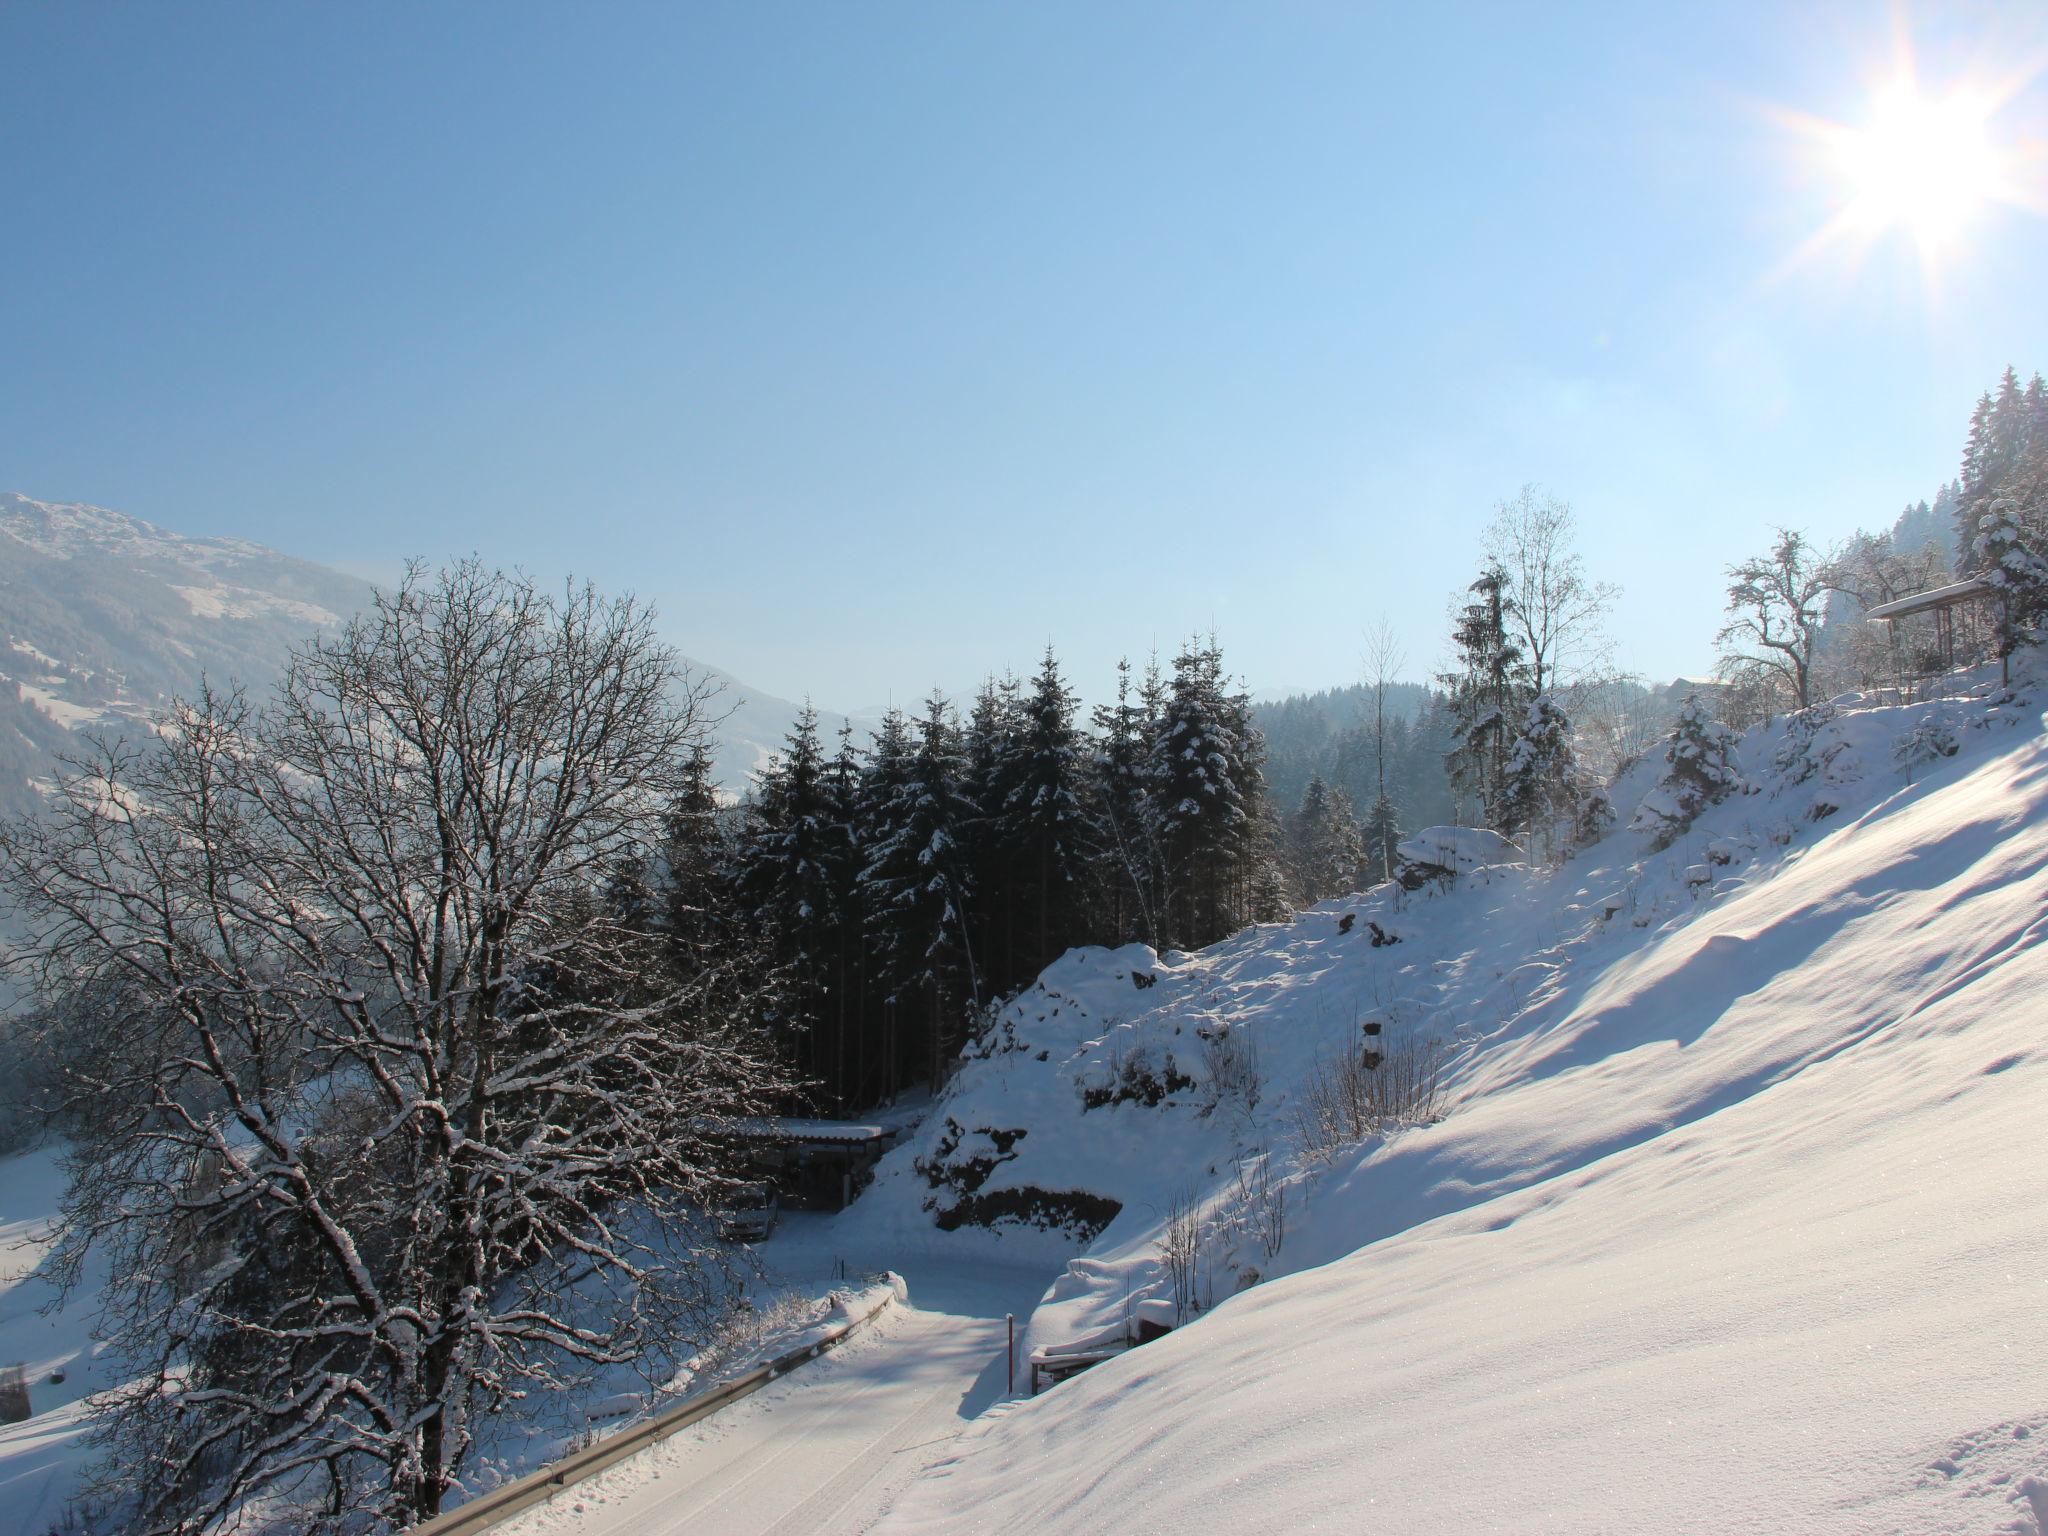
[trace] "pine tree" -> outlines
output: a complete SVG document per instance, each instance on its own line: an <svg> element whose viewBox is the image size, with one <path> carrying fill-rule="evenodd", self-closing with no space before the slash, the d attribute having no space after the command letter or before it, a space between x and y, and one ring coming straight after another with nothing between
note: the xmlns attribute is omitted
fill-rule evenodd
<svg viewBox="0 0 2048 1536"><path fill-rule="evenodd" d="M1259 858L1270 864L1270 836L1259 818L1257 748L1249 733L1249 702L1228 693L1217 645L1192 639L1175 658L1171 683L1152 742L1148 778L1167 882L1162 904L1171 942L1192 947L1206 944L1232 930L1240 912L1249 906L1249 887L1263 876Z"/></svg>
<svg viewBox="0 0 2048 1536"><path fill-rule="evenodd" d="M885 949L879 957L889 1002L922 1012L929 1078L935 1089L960 1041L968 1012L981 1001L981 986L972 945L970 889L961 842L962 831L973 820L974 808L961 792L962 763L958 730L944 696L935 691L928 699L903 776L877 821L878 832L861 877L870 913L880 915Z"/></svg>
<svg viewBox="0 0 2048 1536"><path fill-rule="evenodd" d="M1980 520L1976 556L1984 580L1996 590L1997 600L1993 626L1994 651L2009 682L2009 658L2021 645L2032 642L2034 629L2048 610L2048 564L2022 526L2019 510L2013 500L2002 498L1992 504Z"/></svg>
<svg viewBox="0 0 2048 1536"><path fill-rule="evenodd" d="M1538 694L1528 705L1505 771L1500 830L1509 834L1526 833L1532 860L1561 852L1570 839L1569 824L1578 805L1577 770L1571 742L1571 725L1551 693Z"/></svg>
<svg viewBox="0 0 2048 1536"><path fill-rule="evenodd" d="M995 988L1003 990L1018 964L1022 857L1005 814L1010 795L1022 778L1022 719L1015 677L986 681L970 715L962 747L961 792L974 811L959 831L961 865L981 896L975 909L973 945Z"/></svg>
<svg viewBox="0 0 2048 1536"><path fill-rule="evenodd" d="M870 742L860 777L854 824L854 846L859 868L854 878L860 912L863 955L864 1025L870 1026L876 1063L872 1090L882 1099L893 1099L903 1083L906 1060L902 1010L896 999L902 977L910 971L918 946L911 913L893 903L875 866L877 851L897 845L911 781L913 752L910 723L900 709L890 708Z"/></svg>
<svg viewBox="0 0 2048 1536"><path fill-rule="evenodd" d="M1650 835L1652 851L1664 849L1684 833L1704 810L1740 790L1745 785L1733 756L1734 731L1707 713L1696 694L1689 694L1682 705L1664 756L1667 767L1656 786L1645 796L1630 824L1630 830Z"/></svg>
<svg viewBox="0 0 2048 1536"><path fill-rule="evenodd" d="M833 825L825 791L816 713L807 702L786 741L786 751L761 774L747 816L740 899L767 939L790 984L775 1019L782 1042L804 1062L807 1076L816 1077L818 1046L815 1034L832 953L833 910L831 872Z"/></svg>
<svg viewBox="0 0 2048 1536"><path fill-rule="evenodd" d="M1319 774L1312 776L1298 808L1289 819L1285 834L1288 871L1296 898L1307 906L1358 888L1363 852L1357 821L1347 799L1330 788Z"/></svg>
<svg viewBox="0 0 2048 1536"><path fill-rule="evenodd" d="M1166 942L1156 914L1157 858L1148 777L1153 726L1141 697L1134 697L1128 659L1119 661L1115 704L1097 706L1093 716L1095 737L1088 807L1092 841L1100 849L1098 902L1106 913L1108 943L1121 944L1137 936L1159 948Z"/></svg>
<svg viewBox="0 0 2048 1536"><path fill-rule="evenodd" d="M1479 823L1496 828L1501 822L1508 758L1521 720L1527 685L1523 656L1507 631L1506 575L1497 564L1489 564L1469 589L1475 599L1464 607L1452 634L1461 670L1442 679L1450 691L1453 743L1445 762L1454 789L1473 803Z"/></svg>
<svg viewBox="0 0 2048 1536"><path fill-rule="evenodd" d="M2021 386L2016 370L2008 366L1994 395L1981 396L1972 418L1964 456L1960 490L1957 500L1957 535L1965 575L1983 573L1982 524L1993 503L2017 487L2032 459L2040 393Z"/></svg>
<svg viewBox="0 0 2048 1536"><path fill-rule="evenodd" d="M1030 936L1019 966L1004 980L1003 987L1025 980L1079 940L1085 877L1091 854L1085 811L1086 753L1074 721L1075 696L1065 683L1049 646L1022 707L1015 766L1000 814L1003 846L1016 851L1017 889L1030 899Z"/></svg>
<svg viewBox="0 0 2048 1536"><path fill-rule="evenodd" d="M825 982L832 1041L829 1070L820 1070L838 1111L844 1112L850 1100L865 1104L880 1092L872 1077L869 1033L865 1027L866 967L860 873L864 864L858 834L863 774L850 723L841 727L838 749L823 775L828 834L824 859L831 910L829 971Z"/></svg>
<svg viewBox="0 0 2048 1536"><path fill-rule="evenodd" d="M663 907L661 925L667 936L673 963L687 975L716 965L739 943L744 924L738 900L739 855L730 830L730 815L716 788L709 745L701 741L693 744L681 770L681 785L669 812L658 891Z"/></svg>

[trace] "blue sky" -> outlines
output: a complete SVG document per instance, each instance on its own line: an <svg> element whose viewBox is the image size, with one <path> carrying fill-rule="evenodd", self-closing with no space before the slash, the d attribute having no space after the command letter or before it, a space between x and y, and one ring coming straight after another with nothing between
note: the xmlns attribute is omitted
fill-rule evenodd
<svg viewBox="0 0 2048 1536"><path fill-rule="evenodd" d="M1259 690L1354 681L1362 628L1385 614L1421 676L1440 658L1447 596L1469 579L1491 504L1533 481L1577 507L1595 572L1622 584L1622 659L1653 677L1703 669L1719 614L1719 571L1786 521L1825 539L1886 521L1953 473L1970 404L2006 364L2048 368L2048 220L2018 207L1982 209L1929 283L1907 235L1783 268L1844 195L1838 179L1767 107L1857 120L1905 22L1927 88L2011 74L2048 50L2041 7L1707 6L936 5L430 6L0 5L0 488L111 505L185 532L236 535L372 574L471 549L549 577L570 571L656 601L676 644L771 691L855 708L1030 665L1049 639L1094 696L1117 659L1213 626L1235 668ZM2048 142L2048 93L2036 79L1993 119L2002 140Z"/></svg>

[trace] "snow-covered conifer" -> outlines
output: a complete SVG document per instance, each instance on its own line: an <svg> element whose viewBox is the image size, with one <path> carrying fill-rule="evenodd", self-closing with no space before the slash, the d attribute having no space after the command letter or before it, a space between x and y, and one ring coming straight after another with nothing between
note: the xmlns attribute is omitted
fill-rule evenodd
<svg viewBox="0 0 2048 1536"><path fill-rule="evenodd" d="M1664 756L1667 767L1656 786L1643 798L1630 823L1631 830L1649 835L1653 851L1666 847L1684 833L1704 810L1745 787L1733 754L1734 732L1707 712L1696 694L1691 694L1682 705Z"/></svg>
<svg viewBox="0 0 2048 1536"><path fill-rule="evenodd" d="M1527 835L1531 859L1561 852L1569 839L1568 824L1578 803L1577 772L1571 741L1570 723L1552 695L1543 692L1529 702L1505 767L1500 802L1499 831Z"/></svg>
<svg viewBox="0 0 2048 1536"><path fill-rule="evenodd" d="M2024 528L2016 501L2002 497L1988 508L1980 521L1976 550L1981 577L1996 590L1996 608L1993 623L1993 651L2003 663L2022 645L2030 642L2048 607L2048 563Z"/></svg>
<svg viewBox="0 0 2048 1536"><path fill-rule="evenodd" d="M1333 791L1318 774L1312 776L1299 806L1287 821L1283 846L1294 896L1304 904L1313 904L1358 888L1363 852L1357 820L1346 797Z"/></svg>

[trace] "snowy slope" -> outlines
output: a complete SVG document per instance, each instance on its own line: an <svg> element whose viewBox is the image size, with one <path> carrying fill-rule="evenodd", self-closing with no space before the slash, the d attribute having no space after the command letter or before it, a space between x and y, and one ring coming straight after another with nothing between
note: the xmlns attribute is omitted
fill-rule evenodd
<svg viewBox="0 0 2048 1536"><path fill-rule="evenodd" d="M1070 954L1025 997L868 1198L877 1227L937 1241L1046 1252L1063 1241L1012 1216L1116 1201L1119 1214L1053 1286L1030 1326L1033 1345L1091 1336L1166 1288L1157 1258L1162 1212L1190 1186L1207 1208L1209 1312L1173 1335L977 1424L952 1462L910 1490L887 1530L1000 1530L2025 1531L2048 1529L2048 1386L2040 1345L2048 1306L2048 1047L2048 754L2037 709L1979 703L1845 712L1806 736L1758 732L1740 745L1753 784L1662 855L1622 832L1556 874L1491 868L1441 893L1342 901L1192 955ZM1315 1164L1301 1160L1289 1126L1307 1064L1364 1020L1449 1042L1442 1118ZM1270 1257L1233 1216L1234 1158L1270 1156L1287 1194L1286 1239ZM1254 1106L1205 1082L1201 1031L1255 1041L1263 1082ZM1900 739L1949 737L1960 752L1905 771L1893 755ZM1174 1085L1159 1103L1102 1101L1104 1087L1149 1078ZM963 1205L997 1225L928 1236ZM1645 767L1616 796L1624 812L1651 784ZM1368 918L1400 942L1372 946Z"/></svg>
<svg viewBox="0 0 2048 1536"><path fill-rule="evenodd" d="M370 584L239 540L187 538L109 509L0 493L0 811L20 811L32 804L30 782L47 778L55 755L69 749L69 732L86 727L133 732L172 694L190 692L202 676L267 686L286 647L368 603Z"/></svg>

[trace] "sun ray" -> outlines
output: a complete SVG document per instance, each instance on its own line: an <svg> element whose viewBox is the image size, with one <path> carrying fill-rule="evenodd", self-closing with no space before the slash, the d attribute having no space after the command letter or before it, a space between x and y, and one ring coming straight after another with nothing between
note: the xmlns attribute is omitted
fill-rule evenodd
<svg viewBox="0 0 2048 1536"><path fill-rule="evenodd" d="M1868 106L1859 121L1843 122L1777 103L1759 107L1766 118L1803 144L1814 170L1832 187L1827 214L1763 279L1768 283L1832 258L1854 275L1881 243L1909 241L1918 259L1931 303L1938 297L1940 272L1985 222L1985 216L2001 205L2048 213L2039 147L2001 136L1995 121L2000 110L2029 87L2048 61L2034 55L1937 90L1929 87L1915 55L1903 10L1897 10L1887 73L1872 85Z"/></svg>

